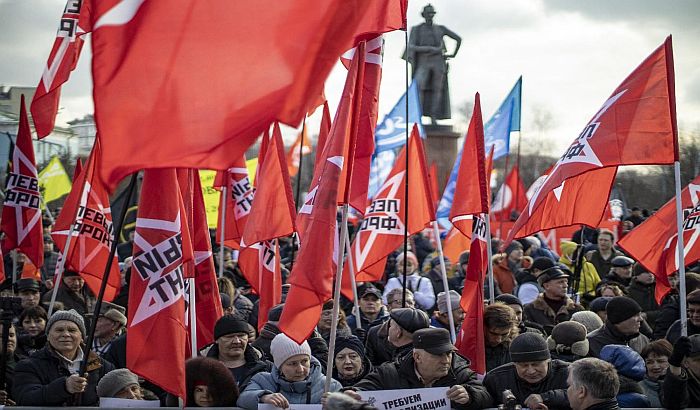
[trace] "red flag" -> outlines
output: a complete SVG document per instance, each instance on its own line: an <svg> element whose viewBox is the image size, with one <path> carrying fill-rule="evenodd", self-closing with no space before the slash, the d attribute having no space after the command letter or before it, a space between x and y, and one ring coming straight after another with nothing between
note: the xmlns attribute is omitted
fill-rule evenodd
<svg viewBox="0 0 700 410"><path fill-rule="evenodd" d="M98 295L114 236L111 210L108 194L102 185L96 171L101 157L101 147L97 139L85 168L79 175L69 194L57 219L51 235L54 242L59 249L63 250L71 227L74 223L74 228L69 249L66 255L65 269L74 271L79 273L94 294ZM121 285L121 278L118 262L115 255L112 263L104 296L104 300L111 301L118 295Z"/></svg>
<svg viewBox="0 0 700 410"><path fill-rule="evenodd" d="M5 271L4 267L4 263L0 263L0 283L4 282L6 279ZM0 260L4 260L4 257L2 252L0 249Z"/></svg>
<svg viewBox="0 0 700 410"><path fill-rule="evenodd" d="M472 116L462 150L462 160L460 164L454 196L455 200L450 212L450 220L454 227L465 235L471 234L472 222L467 216L477 214L488 213L489 205L489 179L487 174L484 141L484 136L479 93L475 97L475 102Z"/></svg>
<svg viewBox="0 0 700 410"><path fill-rule="evenodd" d="M221 212L225 209L226 214L225 219L224 236L225 244L233 248L238 248L240 240L243 234L251 208L254 195L254 190L249 178L248 172L245 161L245 157L239 157L239 160L235 162L234 166L225 171L218 171L214 185L219 187L227 183L226 196L222 195L220 200L216 238L221 239Z"/></svg>
<svg viewBox="0 0 700 410"><path fill-rule="evenodd" d="M15 249L25 254L38 268L44 264L43 234L42 219L40 206L41 200L40 196L32 138L23 95L22 94L17 136L10 167L6 180L5 198L0 225L0 230L6 234L2 244L3 254Z"/></svg>
<svg viewBox="0 0 700 410"><path fill-rule="evenodd" d="M519 215L527 204L526 190L520 177L518 168L517 166L512 168L510 172L506 177L503 184L497 193L492 203L491 214L492 220L499 221L509 221L514 211Z"/></svg>
<svg viewBox="0 0 700 410"><path fill-rule="evenodd" d="M320 94L325 80L340 54L351 47L358 35L370 31L389 31L404 27L405 2L384 0L374 7L364 7L375 2L352 0L299 0L282 4L269 1L202 1L188 0L174 7L167 2L122 2L114 6L114 1L96 2L93 32L93 68L95 116L105 152L111 153L100 169L102 177L111 187L136 169L159 167L189 167L228 170L233 158L240 157L261 131L275 120L291 125L298 124ZM206 72L207 87L192 87ZM197 36L184 35L196 27ZM134 96L138 96L139 104L133 104Z"/></svg>
<svg viewBox="0 0 700 410"><path fill-rule="evenodd" d="M79 158L77 158L73 174L73 181L74 183L82 171L83 167L83 164L81 159Z"/></svg>
<svg viewBox="0 0 700 410"><path fill-rule="evenodd" d="M384 272L386 257L403 243L405 225L410 236L421 231L434 219L434 204L431 197L422 140L415 125L408 142L408 153L403 149L386 181L376 194L372 202L367 208L364 218L351 247L352 257L356 272L356 281L378 281ZM347 297L352 298L352 288L347 267L343 277L343 292ZM408 198L406 198L405 186L407 173L409 180ZM403 217L408 203L408 221ZM408 162L410 169L406 170L406 155L408 155Z"/></svg>
<svg viewBox="0 0 700 410"><path fill-rule="evenodd" d="M143 180L134 240L134 255L129 297L130 302L127 347L127 365L130 370L178 397L185 398L185 372L184 367L187 333L184 322L185 309L184 298L184 264L193 260L193 251L183 202L178 187L178 180L174 169L145 170ZM146 350L145 346L157 346Z"/></svg>
<svg viewBox="0 0 700 410"><path fill-rule="evenodd" d="M570 184L571 178L599 169L624 165L659 164L671 164L678 158L672 47L670 36L663 45L658 48L633 71L611 95L555 165L551 172L530 200L515 225L509 238L526 236L544 228L559 226L550 216L565 213L560 211L543 213L541 208L554 205L551 195L560 196L563 184ZM602 206L593 213L601 216L606 205L611 185L599 184L592 190L580 194L583 204L577 202L577 207L589 206L588 200L603 198ZM540 218L542 223L534 224L529 221L534 218ZM603 181L606 173L601 171L600 177ZM613 175L615 170L609 170L607 175Z"/></svg>
<svg viewBox="0 0 700 410"><path fill-rule="evenodd" d="M327 101L325 101L323 105L322 117L320 125L316 148L315 163L318 164L322 153L324 149L326 141L330 132L331 128L331 120Z"/></svg>
<svg viewBox="0 0 700 410"><path fill-rule="evenodd" d="M312 147L310 143L307 131L306 122L304 122L302 129L293 145L289 149L287 153L287 164L290 177L296 176L298 172L301 161L301 156L309 154L312 152Z"/></svg>
<svg viewBox="0 0 700 410"><path fill-rule="evenodd" d="M83 36L91 31L91 0L68 0L60 20L56 38L32 101L30 109L37 134L39 138L43 138L52 132L57 114L61 87L69 78L70 74L76 67L83 43Z"/></svg>
<svg viewBox="0 0 700 410"><path fill-rule="evenodd" d="M678 271L677 231L675 201L675 196L649 218L626 235L617 244L642 265L657 278L656 293L658 303L671 288L667 277ZM681 201L684 212L683 232L684 242L684 260L686 266L700 260L700 247L696 246L700 225L700 175L681 191Z"/></svg>
<svg viewBox="0 0 700 410"><path fill-rule="evenodd" d="M429 179L431 190L432 197L434 204L436 208L440 200L439 186L438 179L438 169L437 164L434 160L430 165L428 173L429 173Z"/></svg>
<svg viewBox="0 0 700 410"><path fill-rule="evenodd" d="M276 122L272 136L259 168L256 178L258 182L255 197L242 239L239 257L239 265L246 279L260 296L258 322L260 329L266 321L268 310L281 301L281 275L279 245L277 238L291 235L295 230L295 209L283 147L283 143L279 126Z"/></svg>
<svg viewBox="0 0 700 410"><path fill-rule="evenodd" d="M190 227L195 268L195 295L197 328L197 350L214 342L213 330L216 323L223 315L223 311L217 281L217 276L214 264L212 250L206 216L205 206L201 187L201 183L198 170L189 170L191 173L193 205L192 213L193 217ZM189 313L184 316L189 321ZM186 289L187 295L190 290L188 286ZM188 326L188 334L192 328Z"/></svg>
<svg viewBox="0 0 700 410"><path fill-rule="evenodd" d="M488 268L489 261L486 242L488 239L486 233L485 215L474 216L473 222L472 239L470 250L470 255L467 267L463 291L460 304L466 314L459 333L456 346L460 354L470 359L472 369L477 373L483 376L486 372L485 355L485 346L483 322L484 297L483 292L483 280Z"/></svg>

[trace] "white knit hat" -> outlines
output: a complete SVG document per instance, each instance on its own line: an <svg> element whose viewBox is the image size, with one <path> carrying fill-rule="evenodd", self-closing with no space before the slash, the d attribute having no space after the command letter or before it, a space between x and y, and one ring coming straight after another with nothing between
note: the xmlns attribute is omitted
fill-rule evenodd
<svg viewBox="0 0 700 410"><path fill-rule="evenodd" d="M300 345L283 333L276 335L272 341L270 347L270 351L274 361L274 365L279 369L286 360L293 356L303 354L311 356L311 350L307 341L305 341Z"/></svg>

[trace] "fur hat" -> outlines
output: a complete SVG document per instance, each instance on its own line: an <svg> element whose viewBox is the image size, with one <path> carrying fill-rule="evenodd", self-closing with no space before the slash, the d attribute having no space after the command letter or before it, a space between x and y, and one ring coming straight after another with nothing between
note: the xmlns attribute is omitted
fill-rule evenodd
<svg viewBox="0 0 700 410"><path fill-rule="evenodd" d="M113 370L104 375L99 381L97 385L97 393L99 397L109 398L113 397L122 390L127 387L134 384L139 384L138 376L131 372L130 369L122 368Z"/></svg>
<svg viewBox="0 0 700 410"><path fill-rule="evenodd" d="M553 328L552 333L547 339L547 344L550 351L567 354L572 354L582 357L588 356L589 347L589 343L586 337L587 333L587 329L583 324L573 321L566 321L558 324Z"/></svg>
<svg viewBox="0 0 700 410"><path fill-rule="evenodd" d="M591 311L580 311L573 314L570 320L576 322L583 324L586 329L588 333L598 329L603 326L603 322L601 318L595 313Z"/></svg>
<svg viewBox="0 0 700 410"><path fill-rule="evenodd" d="M212 407L231 407L235 406L239 395L239 390L236 382L230 370L220 361L209 357L196 357L186 361L185 365L186 377L186 406L190 407L195 406L194 397L194 390L196 385L206 385L213 401Z"/></svg>
<svg viewBox="0 0 700 410"><path fill-rule="evenodd" d="M283 333L276 335L272 341L270 347L270 351L273 358L274 364L279 370L286 360L293 356L302 354L311 356L311 352L310 347L307 341L305 341L300 345Z"/></svg>
<svg viewBox="0 0 700 410"><path fill-rule="evenodd" d="M45 333L48 335L52 326L58 321L63 320L67 320L72 322L76 324L80 330L82 336L84 340L85 338L86 331L83 317L76 311L76 310L72 309L67 311L58 311L52 314L47 323L45 329Z"/></svg>

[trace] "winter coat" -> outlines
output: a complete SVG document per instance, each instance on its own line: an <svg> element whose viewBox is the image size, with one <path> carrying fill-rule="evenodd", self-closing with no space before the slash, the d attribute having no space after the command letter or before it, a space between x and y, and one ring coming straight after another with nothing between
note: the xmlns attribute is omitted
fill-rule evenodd
<svg viewBox="0 0 700 410"><path fill-rule="evenodd" d="M524 306L523 311L523 316L525 320L540 324L549 335L556 324L570 320L572 315L577 312L584 310L582 306L576 303L567 296L566 302L557 313L548 305L544 298L544 293L541 293L533 302Z"/></svg>
<svg viewBox="0 0 700 410"><path fill-rule="evenodd" d="M369 330L367 335L365 349L365 353L370 362L375 366L378 366L384 363L392 360L396 347L389 342L387 337L388 335L389 321L387 320L382 323L372 326Z"/></svg>
<svg viewBox="0 0 700 410"><path fill-rule="evenodd" d="M260 399L263 395L274 393L279 393L283 394L290 404L320 404L322 396L324 392L325 378L322 372L321 365L312 355L311 360L311 368L308 376L304 381L294 382L290 382L282 378L278 368L273 365L271 372L261 372L254 375L245 389L240 395L237 402L237 406L249 410L257 410ZM342 386L337 380L331 380L330 392L335 392L340 390Z"/></svg>
<svg viewBox="0 0 700 410"><path fill-rule="evenodd" d="M663 386L663 380L653 381L647 378L646 378L639 383L643 390L645 395L649 400L651 407L657 408L662 407L662 401L661 401Z"/></svg>
<svg viewBox="0 0 700 410"><path fill-rule="evenodd" d="M620 408L616 399L608 399L608 400L595 404L586 408L585 410L619 410Z"/></svg>
<svg viewBox="0 0 700 410"><path fill-rule="evenodd" d="M427 387L418 378L415 368L415 362L412 354L406 354L396 361L384 364L376 368L363 379L354 385L354 389L367 391L403 389L414 389ZM485 388L476 380L476 374L469 367L469 361L455 353L452 357L451 369L446 376L434 382L430 387L450 387L456 385L461 385L465 387L471 399L468 403L463 405L452 402L452 408L460 410L480 409L490 407L492 402L491 398Z"/></svg>
<svg viewBox="0 0 700 410"><path fill-rule="evenodd" d="M270 347L272 340L277 334L281 333L278 327L274 324L268 322L263 327L259 335L252 344L253 347L264 353L263 359L273 362L274 360L270 351ZM317 359L321 364L324 369L328 359L328 345L318 332L314 330L307 340L309 344L313 357Z"/></svg>
<svg viewBox="0 0 700 410"><path fill-rule="evenodd" d="M680 319L680 315L679 294L668 294L663 300L654 327L653 339L655 340L664 338L666 335L669 329L675 321Z"/></svg>
<svg viewBox="0 0 700 410"><path fill-rule="evenodd" d="M504 390L509 389L516 398L519 404L524 405L524 401L532 394L538 394L542 396L545 405L550 409L569 409L569 403L566 395L568 371L568 363L558 360L551 360L549 366L547 375L543 380L536 384L532 385L519 378L514 363L508 363L488 372L483 382L489 393L494 400L494 407L502 403L502 394Z"/></svg>
<svg viewBox="0 0 700 410"><path fill-rule="evenodd" d="M509 344L501 344L495 347L485 346L485 358L486 368L487 372L492 370L504 364L512 362L509 350Z"/></svg>
<svg viewBox="0 0 700 410"><path fill-rule="evenodd" d="M364 313L360 310L360 318L361 328L368 331L372 324L377 320L385 316L388 316L388 311L382 306L375 320L371 321L366 317ZM356 318L355 315L349 315L346 321L348 326L351 331L355 330L357 326Z"/></svg>
<svg viewBox="0 0 700 410"><path fill-rule="evenodd" d="M243 295L236 289L236 294L233 301L234 309L235 307L233 316L238 319L248 322L252 311L254 306L250 299Z"/></svg>
<svg viewBox="0 0 700 410"><path fill-rule="evenodd" d="M86 297L85 294L86 286L83 287L83 291L80 293L76 293L68 289L65 284L61 283L56 295L56 301L63 303L64 309L67 310L75 310L81 315L85 315L90 307L88 301L92 302L91 297ZM47 292L41 300L48 303L51 299L52 292Z"/></svg>
<svg viewBox="0 0 700 410"><path fill-rule="evenodd" d="M639 282L634 278L632 278L630 285L627 289L628 296L633 299L639 304L646 316L646 321L653 326L660 312L659 310L659 306L656 302L655 295L655 282L649 285L646 285Z"/></svg>
<svg viewBox="0 0 700 410"><path fill-rule="evenodd" d="M617 396L617 400L620 406L624 408L633 407L641 407L643 408L652 406L649 400L644 394L644 391L639 383L645 376L646 372L645 363L641 356L630 347L622 345L608 345L601 350L600 359L609 362L616 368L620 381L620 388Z"/></svg>
<svg viewBox="0 0 700 410"><path fill-rule="evenodd" d="M47 345L32 356L17 363L15 367L13 393L16 403L20 406L70 406L75 405L74 400L75 395L67 391L65 386L66 380L71 374L54 349ZM101 358L90 350L87 369L88 375L88 383L81 400L81 406L98 406L97 384L104 375L114 369L113 365Z"/></svg>
<svg viewBox="0 0 700 410"><path fill-rule="evenodd" d="M674 322L672 326L668 330L665 339L669 341L673 346L681 335L681 320L679 319ZM687 333L689 337L696 334L700 334L700 327L696 326L689 320L687 320Z"/></svg>
<svg viewBox="0 0 700 410"><path fill-rule="evenodd" d="M244 352L245 363L237 376L233 369L229 369L233 375L240 390L243 390L247 385L252 377L259 372L270 372L272 368L272 363L263 359L263 353L248 343ZM219 354L219 348L216 343L211 346L206 355L207 356L218 360Z"/></svg>
<svg viewBox="0 0 700 410"><path fill-rule="evenodd" d="M512 294L514 292L516 284L515 276L508 263L508 258L502 254L500 255L495 255L492 260L492 266L494 278L497 282L500 289L503 293L508 293Z"/></svg>
<svg viewBox="0 0 700 410"><path fill-rule="evenodd" d="M680 376L674 376L669 367L663 381L663 394L662 401L665 408L671 409L694 408L700 407L700 379L689 372L683 367Z"/></svg>
<svg viewBox="0 0 700 410"><path fill-rule="evenodd" d="M604 259L598 250L590 251L586 253L585 258L588 261L594 266L599 275L605 276L609 273L612 266L612 259L618 256L625 256L622 252L612 249L610 258Z"/></svg>
<svg viewBox="0 0 700 410"><path fill-rule="evenodd" d="M595 293L596 287L601 281L599 274L594 265L588 261L584 256L580 276L579 285L575 292L584 295L594 295ZM573 272L575 271L574 262L572 262L573 256L577 246L576 243L569 241L561 241L562 256L560 257L559 262L565 265Z"/></svg>
<svg viewBox="0 0 700 410"><path fill-rule="evenodd" d="M15 354L20 360L28 357L45 346L47 341L46 333L41 333L34 337L28 334L22 335L18 337L17 342L17 346Z"/></svg>
<svg viewBox="0 0 700 410"><path fill-rule="evenodd" d="M589 357L593 357L600 358L600 353L604 346L609 345L623 345L628 346L638 353L649 343L649 339L643 334L628 336L622 334L615 329L613 325L606 321L604 326L588 334L587 338L589 342Z"/></svg>

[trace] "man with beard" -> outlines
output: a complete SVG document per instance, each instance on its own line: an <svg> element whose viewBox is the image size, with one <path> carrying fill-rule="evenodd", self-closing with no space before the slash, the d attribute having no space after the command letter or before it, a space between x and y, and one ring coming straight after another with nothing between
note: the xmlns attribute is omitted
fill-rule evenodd
<svg viewBox="0 0 700 410"><path fill-rule="evenodd" d="M649 339L644 335L640 333L640 328L643 320L641 314L641 308L633 299L623 296L618 296L611 299L606 306L606 314L607 318L603 327L588 334L587 338L589 341L589 356L593 357L600 358L601 349L608 344L627 345L639 353L649 343Z"/></svg>
<svg viewBox="0 0 700 410"><path fill-rule="evenodd" d="M248 344L248 334L251 326L246 322L235 318L229 315L225 315L216 322L214 329L214 333L215 343L208 352L207 356L221 361L232 373L240 389L244 389L253 375L259 372L270 372L273 364L262 359L263 354L252 346Z"/></svg>
<svg viewBox="0 0 700 410"><path fill-rule="evenodd" d="M495 279L498 284L500 290L505 293L513 293L516 285L515 272L517 272L521 269L523 257L524 256L522 243L516 241L512 241L505 250L505 253L494 258L493 265L493 274Z"/></svg>
<svg viewBox="0 0 700 410"><path fill-rule="evenodd" d="M568 400L566 396L568 363L558 360L552 360L546 341L541 335L529 332L520 335L514 339L510 346L510 355L513 361L488 372L484 380L484 385L494 400L495 405L503 404L503 391L510 390L519 405L533 409L539 408L558 409L569 409Z"/></svg>

